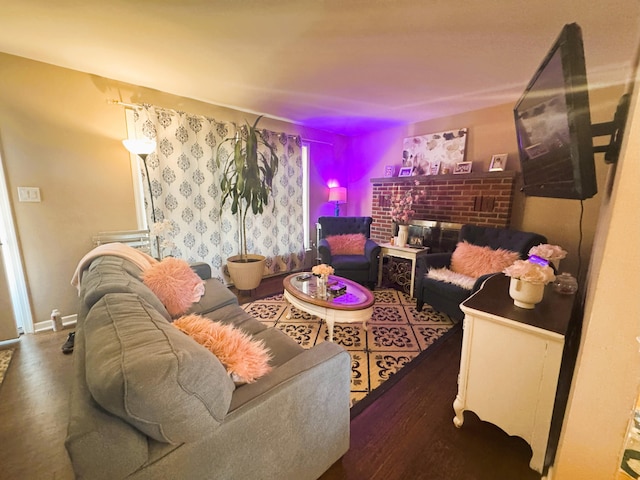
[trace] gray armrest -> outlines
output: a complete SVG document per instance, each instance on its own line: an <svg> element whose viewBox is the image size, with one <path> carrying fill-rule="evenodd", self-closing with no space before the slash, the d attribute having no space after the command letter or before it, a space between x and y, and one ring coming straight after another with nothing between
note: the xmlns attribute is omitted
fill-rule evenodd
<svg viewBox="0 0 640 480"><path fill-rule="evenodd" d="M191 267L202 280L206 280L211 278L211 269L208 263L202 262L196 262L189 265L192 266Z"/></svg>

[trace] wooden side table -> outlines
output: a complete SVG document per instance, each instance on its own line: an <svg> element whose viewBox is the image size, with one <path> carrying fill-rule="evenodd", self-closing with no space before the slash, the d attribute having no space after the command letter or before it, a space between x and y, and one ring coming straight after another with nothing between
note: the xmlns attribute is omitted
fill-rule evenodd
<svg viewBox="0 0 640 480"><path fill-rule="evenodd" d="M532 311L516 307L508 293L510 279L501 273L487 280L481 289L460 305L465 314L463 342L457 396L453 404L455 412L454 425L462 427L464 410L472 410L483 420L497 425L508 434L518 436L526 440L532 448L531 468L542 473L556 454L548 449L554 410L561 413L559 420L561 425L565 405L559 405L563 400L558 401L558 382L560 377L566 338L569 332L575 295L563 295L554 291L551 284L547 285L543 299ZM561 376L571 379L565 368Z"/></svg>
<svg viewBox="0 0 640 480"><path fill-rule="evenodd" d="M413 298L414 290L416 263L418 258L429 253L429 247L420 248L402 247L392 245L389 243L380 244L381 250L379 258L378 277L378 287L380 287L382 282L383 256L407 259L411 261L411 273L410 296Z"/></svg>

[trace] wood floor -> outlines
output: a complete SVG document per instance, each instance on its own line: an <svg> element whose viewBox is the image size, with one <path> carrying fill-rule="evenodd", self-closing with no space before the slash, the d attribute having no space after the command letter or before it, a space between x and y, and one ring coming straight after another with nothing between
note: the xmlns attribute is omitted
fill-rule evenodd
<svg viewBox="0 0 640 480"><path fill-rule="evenodd" d="M323 475L322 479L376 480L452 479L461 480L539 480L541 476L527 467L532 451L522 439L510 437L493 425L482 422L472 413L465 413L465 423L461 429L454 428L452 404L457 389L456 382L460 358L461 334L459 329L370 406L351 421L351 447L348 453ZM58 479L65 480L74 478L70 462L63 445L68 417L68 395L72 374L73 355L63 355L60 349L70 330L23 336L20 340L4 382L0 387L0 478L28 480ZM281 279L266 280L255 292L235 292L242 303L281 291Z"/></svg>

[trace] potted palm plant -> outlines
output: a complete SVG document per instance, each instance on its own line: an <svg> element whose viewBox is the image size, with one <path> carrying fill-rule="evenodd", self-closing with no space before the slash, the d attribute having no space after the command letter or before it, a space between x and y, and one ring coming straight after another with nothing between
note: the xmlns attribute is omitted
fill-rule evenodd
<svg viewBox="0 0 640 480"><path fill-rule="evenodd" d="M223 140L218 146L216 158L217 167L222 170L220 184L222 196L220 211L230 201L232 214L239 216L240 222L239 240L240 254L227 258L227 265L231 279L239 290L253 290L261 283L266 258L261 255L247 253L246 219L250 210L254 216L262 214L271 197L273 180L278 168L278 158L274 148L264 138L257 126L262 116L259 116L251 126L248 122L235 136ZM223 147L228 143L231 147L231 155Z"/></svg>

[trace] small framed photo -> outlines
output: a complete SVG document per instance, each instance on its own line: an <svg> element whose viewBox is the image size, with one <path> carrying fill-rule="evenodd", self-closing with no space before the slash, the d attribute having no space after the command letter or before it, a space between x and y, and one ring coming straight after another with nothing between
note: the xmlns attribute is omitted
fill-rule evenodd
<svg viewBox="0 0 640 480"><path fill-rule="evenodd" d="M440 168L441 162L442 161L438 160L437 161L433 161L430 163L429 170L429 175L438 175Z"/></svg>
<svg viewBox="0 0 640 480"><path fill-rule="evenodd" d="M489 169L490 172L500 171L504 171L505 169L508 154L496 154L492 156L491 163Z"/></svg>
<svg viewBox="0 0 640 480"><path fill-rule="evenodd" d="M387 177L393 177L395 173L395 166L393 165L386 165L385 167L385 171L384 176Z"/></svg>
<svg viewBox="0 0 640 480"><path fill-rule="evenodd" d="M413 171L413 167L404 167L400 168L398 176L401 177L413 176L412 175Z"/></svg>
<svg viewBox="0 0 640 480"><path fill-rule="evenodd" d="M455 174L460 174L471 173L472 167L472 162L457 162L453 172Z"/></svg>

